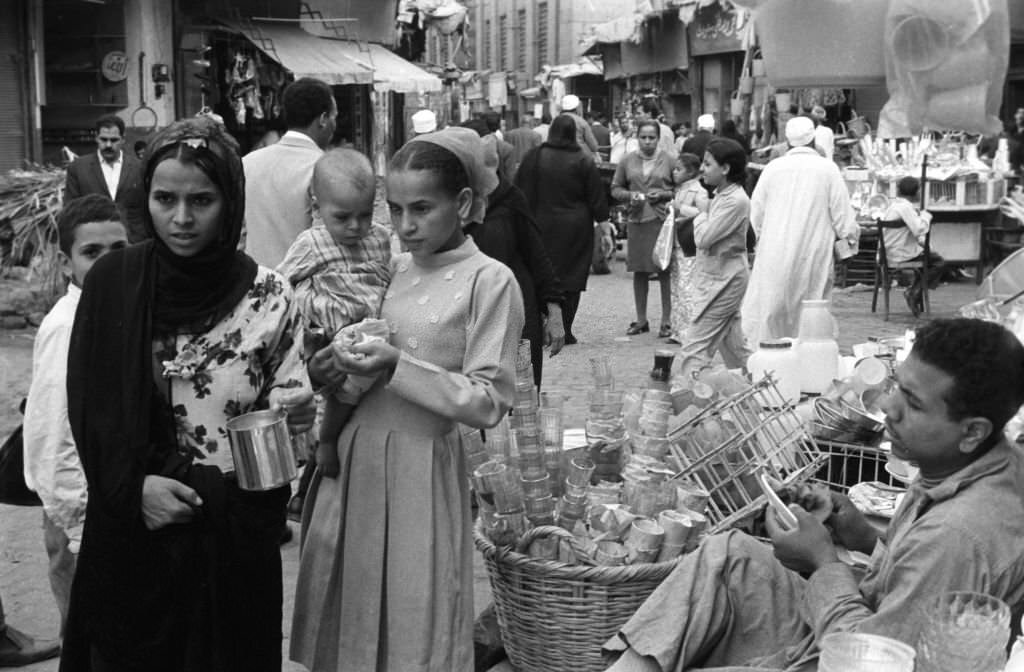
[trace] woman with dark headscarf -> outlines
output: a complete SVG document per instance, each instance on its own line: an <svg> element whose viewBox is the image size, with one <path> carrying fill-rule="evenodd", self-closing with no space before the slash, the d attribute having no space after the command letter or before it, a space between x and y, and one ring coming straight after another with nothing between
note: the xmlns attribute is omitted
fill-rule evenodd
<svg viewBox="0 0 1024 672"><path fill-rule="evenodd" d="M604 186L592 157L582 151L576 141L576 125L571 117L562 115L552 122L547 141L526 154L516 175L516 184L523 192L543 235L544 244L564 290L563 317L566 346L577 342L572 327L579 304L581 291L585 291L594 249L594 223L608 219L608 206Z"/></svg>
<svg viewBox="0 0 1024 672"><path fill-rule="evenodd" d="M72 593L61 670L176 671L280 670L282 578L278 544L290 488L285 486L263 492L240 490L224 428L230 418L258 408L285 408L292 432L306 431L313 422L312 392L299 352L302 341L289 284L237 250L244 210L244 178L236 144L220 124L204 117L174 123L156 136L147 149L143 180L149 202L143 218L150 241L104 256L87 276L72 335L68 366L69 419L88 484L86 523Z"/></svg>
<svg viewBox="0 0 1024 672"><path fill-rule="evenodd" d="M521 190L499 173L499 183L488 196L486 211L482 222L468 221L464 228L483 253L503 263L513 271L522 293L526 320L523 335L531 344L531 361L535 386L541 387L544 347L549 345L552 358L562 350L565 335L561 306L564 298L540 232ZM499 160L494 138L483 124L472 120L463 125L479 133L483 142L485 167L496 171Z"/></svg>

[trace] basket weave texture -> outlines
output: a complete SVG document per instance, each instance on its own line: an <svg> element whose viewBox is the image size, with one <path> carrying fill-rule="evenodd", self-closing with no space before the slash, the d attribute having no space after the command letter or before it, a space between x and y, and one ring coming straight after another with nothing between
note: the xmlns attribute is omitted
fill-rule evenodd
<svg viewBox="0 0 1024 672"><path fill-rule="evenodd" d="M602 654L601 645L617 632L677 564L678 558L669 561L615 567L572 565L557 561L536 559L508 547L496 547L484 534L479 521L474 531L476 545L483 555L491 585L504 647L514 667L525 672L598 672L606 669L610 663ZM572 535L560 527L540 526L526 532L517 549L526 549L534 539L553 535L571 539Z"/></svg>

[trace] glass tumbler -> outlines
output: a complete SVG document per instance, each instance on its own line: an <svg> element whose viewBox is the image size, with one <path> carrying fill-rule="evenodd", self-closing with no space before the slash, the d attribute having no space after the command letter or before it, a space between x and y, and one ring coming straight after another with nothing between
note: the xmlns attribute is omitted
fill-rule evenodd
<svg viewBox="0 0 1024 672"><path fill-rule="evenodd" d="M913 648L902 642L885 637L869 634L840 632L826 635L822 641L818 672L913 672L915 652Z"/></svg>
<svg viewBox="0 0 1024 672"><path fill-rule="evenodd" d="M1007 645L1010 635L1010 608L1000 599L984 594L966 591L955 591L941 594L925 607L924 619L917 645L917 672L997 672L1005 666Z"/></svg>

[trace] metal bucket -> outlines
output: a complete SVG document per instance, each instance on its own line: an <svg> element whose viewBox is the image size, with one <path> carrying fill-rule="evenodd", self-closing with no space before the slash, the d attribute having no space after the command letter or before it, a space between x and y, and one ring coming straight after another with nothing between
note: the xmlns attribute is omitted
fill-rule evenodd
<svg viewBox="0 0 1024 672"><path fill-rule="evenodd" d="M285 411L264 410L241 415L228 421L226 425L239 487L249 491L266 491L285 485L297 477L297 465L290 435L286 422L287 415Z"/></svg>

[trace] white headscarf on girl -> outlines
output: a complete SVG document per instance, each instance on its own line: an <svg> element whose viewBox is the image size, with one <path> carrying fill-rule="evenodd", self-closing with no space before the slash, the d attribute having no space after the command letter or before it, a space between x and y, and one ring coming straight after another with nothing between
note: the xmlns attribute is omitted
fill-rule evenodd
<svg viewBox="0 0 1024 672"><path fill-rule="evenodd" d="M467 174L473 194L473 203L467 221L483 222L486 210L487 196L498 186L498 179L494 169L486 167L484 156L484 144L476 131L462 127L450 127L443 130L418 136L410 142L430 142L451 151L462 164Z"/></svg>

